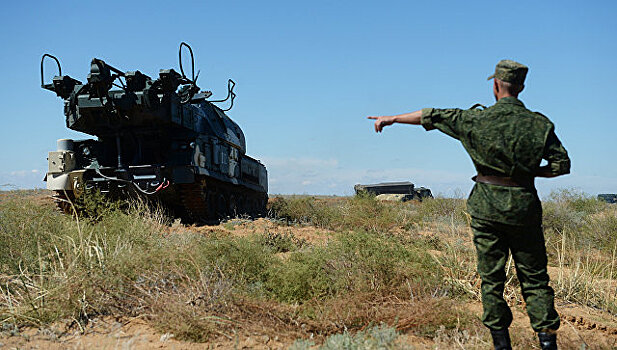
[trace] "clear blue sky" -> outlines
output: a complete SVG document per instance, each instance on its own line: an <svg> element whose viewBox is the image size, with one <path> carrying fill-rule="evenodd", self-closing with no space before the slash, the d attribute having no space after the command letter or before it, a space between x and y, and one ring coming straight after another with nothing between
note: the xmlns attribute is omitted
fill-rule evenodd
<svg viewBox="0 0 617 350"><path fill-rule="evenodd" d="M4 3L0 18L1 51L0 60L2 120L0 144L0 185L11 184L20 187L43 187L47 151L55 149L55 139L85 137L66 129L61 100L39 86L39 59L46 51L59 57L65 73L85 82L92 56L100 58L123 70L138 70L155 77L161 68L177 68L177 49L181 40L191 44L195 53L200 86L224 97L227 77L237 81L237 103L229 114L245 131L248 153L264 162L270 172L270 193L351 194L354 183L405 179L444 195L466 194L472 186L473 165L458 142L437 131L425 132L421 127L395 126L377 136L367 115L396 114L424 107L469 107L475 103L492 104L491 83L485 80L500 59L511 58L531 67L521 99L530 109L540 111L551 118L573 161L572 175L552 180L540 180L538 186L542 194L555 188L576 187L591 194L617 191L617 126L613 87L617 79L617 1L576 1L314 1L146 1L140 2L118 1L19 1Z"/></svg>

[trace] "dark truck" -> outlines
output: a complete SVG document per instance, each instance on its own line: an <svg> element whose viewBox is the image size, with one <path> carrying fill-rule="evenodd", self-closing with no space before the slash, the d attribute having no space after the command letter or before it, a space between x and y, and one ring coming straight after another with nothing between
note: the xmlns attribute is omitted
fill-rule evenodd
<svg viewBox="0 0 617 350"><path fill-rule="evenodd" d="M363 192L367 192L376 196L388 194L400 195L400 201L417 200L421 200L425 198L431 198L433 197L430 189L422 187L416 188L412 182L387 182L386 183L370 184L364 185L358 184L353 187L357 195Z"/></svg>
<svg viewBox="0 0 617 350"><path fill-rule="evenodd" d="M96 139L75 140L63 139L58 141L58 149L48 153L49 170L46 176L47 188L55 192L56 201L61 209L69 210L69 202L91 189L115 196L141 195L156 199L186 221L215 221L225 217L245 214L255 216L265 214L268 185L266 168L261 162L247 155L244 134L238 125L224 113L233 107L235 82L229 79L227 98L220 100L211 100L211 91L201 91L196 82L192 49L185 43L180 43L180 74L173 69L161 69L156 80L139 71L122 71L97 58L92 59L86 84L63 74L57 57L45 53L41 60L41 86L54 92L63 100L67 128L95 136ZM54 60L58 68L58 74L51 83L45 84L43 71L45 58ZM192 68L191 79L185 75L182 65L182 48L189 49ZM227 101L230 105L226 110L214 104Z"/></svg>
<svg viewBox="0 0 617 350"><path fill-rule="evenodd" d="M597 198L599 199L597 200L605 201L603 202L614 204L612 203L617 203L617 194L598 194Z"/></svg>

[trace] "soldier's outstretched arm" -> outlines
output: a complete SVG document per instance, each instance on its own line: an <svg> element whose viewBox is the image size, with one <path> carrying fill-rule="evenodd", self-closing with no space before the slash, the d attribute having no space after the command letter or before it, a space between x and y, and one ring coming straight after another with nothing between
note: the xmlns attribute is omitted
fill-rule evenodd
<svg viewBox="0 0 617 350"><path fill-rule="evenodd" d="M397 123L419 125L421 124L422 110L412 112L398 115L390 116L370 116L366 118L370 119L375 120L374 127L376 132L381 132L385 126L391 125Z"/></svg>

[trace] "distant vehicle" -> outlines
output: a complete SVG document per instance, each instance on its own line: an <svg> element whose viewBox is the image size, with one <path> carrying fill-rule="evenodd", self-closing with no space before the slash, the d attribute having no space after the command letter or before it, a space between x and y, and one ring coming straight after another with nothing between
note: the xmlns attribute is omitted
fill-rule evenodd
<svg viewBox="0 0 617 350"><path fill-rule="evenodd" d="M370 184L365 185L357 184L353 187L357 195L362 192L367 192L376 196L392 194L395 195L404 195L395 197L401 201L414 200L421 200L425 198L433 198L432 194L430 189L423 187L415 188L414 184L410 182L384 182L386 183Z"/></svg>
<svg viewBox="0 0 617 350"><path fill-rule="evenodd" d="M597 196L598 200L604 201L608 203L617 203L617 194L600 194Z"/></svg>
<svg viewBox="0 0 617 350"><path fill-rule="evenodd" d="M123 197L135 193L156 199L172 210L175 215L192 222L205 222L242 214L257 216L265 214L268 185L266 168L261 162L246 155L245 137L239 126L225 114L233 105L235 84L230 78L226 98L218 101L208 100L213 93L200 90L196 83L193 52L189 45L181 42L179 54L180 73L170 69L161 69L158 78L153 79L139 71L122 71L97 58L92 60L86 84L63 74L57 57L45 53L41 60L41 88L53 91L63 100L67 128L96 136L98 139L76 140L66 139L58 140L58 149L48 153L49 170L46 176L47 188L54 191L58 206L64 210L70 209L68 202L83 194L85 189L94 189L106 194ZM43 65L46 58L53 59L58 67L58 74L49 85L44 83ZM182 47L190 51L192 75L189 79L182 68ZM214 104L228 101L231 105L225 110Z"/></svg>

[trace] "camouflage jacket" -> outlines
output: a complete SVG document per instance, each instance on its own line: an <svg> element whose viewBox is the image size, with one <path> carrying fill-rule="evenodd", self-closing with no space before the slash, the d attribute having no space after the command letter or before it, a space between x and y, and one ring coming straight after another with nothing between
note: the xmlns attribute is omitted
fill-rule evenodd
<svg viewBox="0 0 617 350"><path fill-rule="evenodd" d="M495 105L485 109L441 109L427 108L423 109L421 123L426 130L437 129L460 141L470 156L479 174L511 177L525 183L533 183L534 175L540 166L542 158L547 160L551 172L556 175L567 174L570 170L570 161L567 152L555 134L553 123L544 115L527 110L521 101L513 97L501 98ZM542 213L541 205L535 187L509 187L480 183L476 183L467 202L468 210L472 217L518 226L540 224Z"/></svg>

